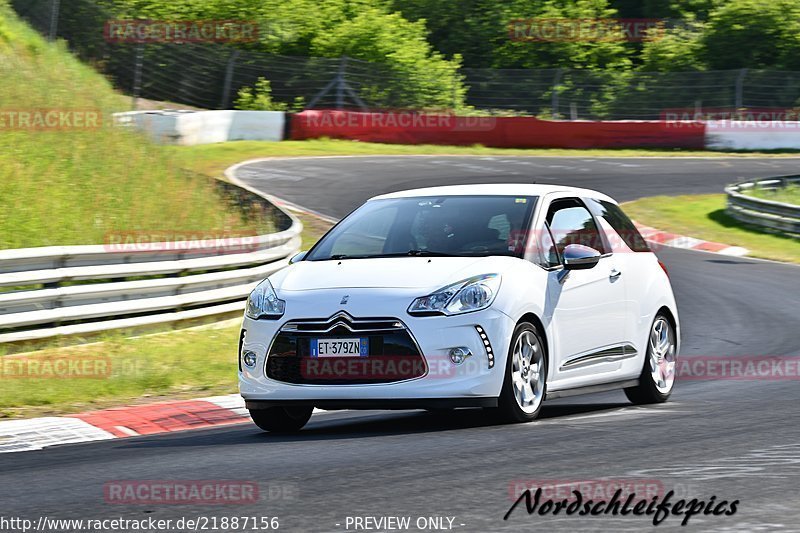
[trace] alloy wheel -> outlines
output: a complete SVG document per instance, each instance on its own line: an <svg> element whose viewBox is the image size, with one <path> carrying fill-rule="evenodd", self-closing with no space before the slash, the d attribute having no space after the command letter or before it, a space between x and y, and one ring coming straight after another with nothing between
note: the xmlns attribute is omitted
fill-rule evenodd
<svg viewBox="0 0 800 533"><path fill-rule="evenodd" d="M518 406L526 413L532 413L537 410L543 399L545 382L545 367L543 363L543 349L536 335L530 331L523 331L516 340L512 353L512 384L515 398Z"/></svg>
<svg viewBox="0 0 800 533"><path fill-rule="evenodd" d="M674 335L672 328L666 318L659 316L654 322L651 331L649 341L650 363L651 375L656 388L661 394L668 394L672 389L675 377L676 351Z"/></svg>

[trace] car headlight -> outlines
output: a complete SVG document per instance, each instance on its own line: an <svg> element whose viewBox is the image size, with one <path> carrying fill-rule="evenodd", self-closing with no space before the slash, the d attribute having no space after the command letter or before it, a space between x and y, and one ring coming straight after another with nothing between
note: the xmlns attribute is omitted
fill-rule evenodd
<svg viewBox="0 0 800 533"><path fill-rule="evenodd" d="M285 311L285 301L278 298L269 280L265 279L256 286L248 297L246 307L246 316L252 319L267 318L277 318L283 315Z"/></svg>
<svg viewBox="0 0 800 533"><path fill-rule="evenodd" d="M429 295L415 299L408 309L408 313L414 315L421 315L442 313L448 315L464 313L484 309L490 306L497 294L500 284L501 278L499 274L486 274L469 278L442 288Z"/></svg>

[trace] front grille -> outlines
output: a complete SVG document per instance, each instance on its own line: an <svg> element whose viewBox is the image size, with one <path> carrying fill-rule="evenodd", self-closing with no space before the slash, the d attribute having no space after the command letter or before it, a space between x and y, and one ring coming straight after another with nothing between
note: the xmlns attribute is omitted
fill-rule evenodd
<svg viewBox="0 0 800 533"><path fill-rule="evenodd" d="M327 319L308 319L291 321L284 325L272 343L266 365L266 375L274 380L295 384L367 384L388 383L417 378L427 374L426 363L415 342L402 321L394 318L354 318L344 312ZM368 355L360 357L324 357L316 358L311 356L311 339L342 338L366 338L368 342Z"/></svg>
<svg viewBox="0 0 800 533"><path fill-rule="evenodd" d="M393 330L402 330L406 328L403 323L397 319L393 318L355 318L344 312L340 312L327 319L300 319L288 322L282 326L281 332L305 332L326 333L331 332L333 328L340 327L353 332L363 332Z"/></svg>

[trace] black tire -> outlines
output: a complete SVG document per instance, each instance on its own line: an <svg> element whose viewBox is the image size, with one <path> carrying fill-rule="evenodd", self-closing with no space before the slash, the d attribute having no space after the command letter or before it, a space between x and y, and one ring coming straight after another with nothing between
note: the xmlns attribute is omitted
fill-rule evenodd
<svg viewBox="0 0 800 533"><path fill-rule="evenodd" d="M509 347L506 363L504 383L498 401L498 407L489 409L492 419L504 423L519 423L530 422L538 417L546 392L546 379L548 366L546 346L538 329L532 324L524 321L516 326ZM540 354L538 372L543 374L541 388L541 396L535 409L529 412L522 409L516 398L512 375L514 349L521 336L531 334L537 341Z"/></svg>
<svg viewBox="0 0 800 533"><path fill-rule="evenodd" d="M268 432L279 433L291 433L296 432L303 428L311 417L313 411L313 407L271 407L266 409L253 409L249 410L253 422L261 429Z"/></svg>
<svg viewBox="0 0 800 533"><path fill-rule="evenodd" d="M669 329L668 333L669 337L672 341L672 360L675 361L676 340L675 329L670 318L661 312L655 317L648 336L647 352L644 359L642 371L639 378L639 385L634 387L625 388L624 391L628 399L633 403L639 405L659 403L666 402L670 396L674 387L674 376L666 392L664 386L658 387L653 374L653 365L655 364L653 354L654 351L651 339L656 324L660 323Z"/></svg>

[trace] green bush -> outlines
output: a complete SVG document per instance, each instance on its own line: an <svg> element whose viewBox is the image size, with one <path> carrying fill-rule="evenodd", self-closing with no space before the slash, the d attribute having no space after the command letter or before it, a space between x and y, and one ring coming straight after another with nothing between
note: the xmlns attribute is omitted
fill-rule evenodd
<svg viewBox="0 0 800 533"><path fill-rule="evenodd" d="M286 111L288 106L284 103L273 101L270 82L263 77L259 77L254 87L247 87L240 89L234 105L236 109L245 110L276 111Z"/></svg>

